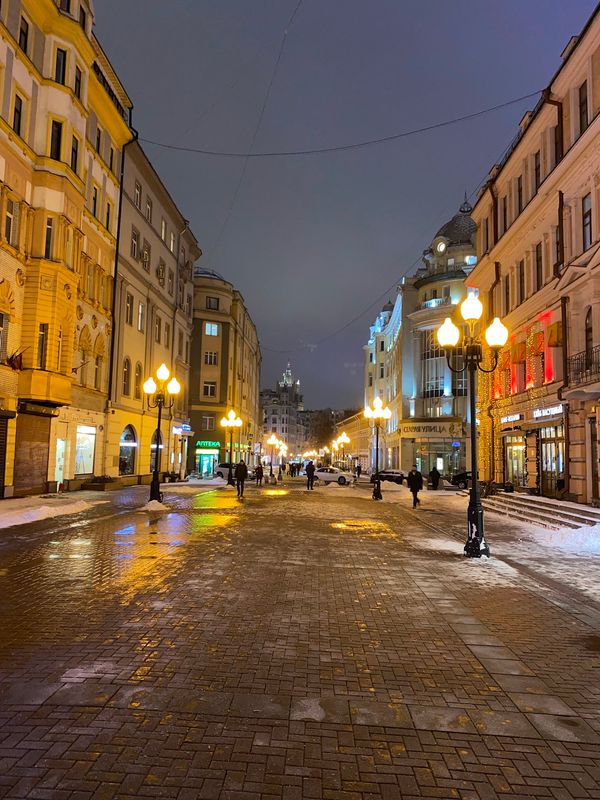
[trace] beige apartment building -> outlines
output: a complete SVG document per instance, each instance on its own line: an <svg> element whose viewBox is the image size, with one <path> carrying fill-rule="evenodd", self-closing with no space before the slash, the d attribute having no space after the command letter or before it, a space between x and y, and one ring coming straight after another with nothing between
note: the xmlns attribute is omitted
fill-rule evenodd
<svg viewBox="0 0 600 800"><path fill-rule="evenodd" d="M523 117L518 134L502 163L494 166L474 208L479 262L467 282L478 289L489 318L500 315L511 333L493 377L481 380L479 420L482 477L513 485L516 489L548 496L569 496L584 503L599 499L596 406L600 393L600 365L598 358L600 339L599 269L600 190L600 14L596 10L579 36L572 38L562 54L562 62L534 110Z"/></svg>
<svg viewBox="0 0 600 800"><path fill-rule="evenodd" d="M112 320L113 276L122 148L131 138L129 123L131 103L93 33L93 10L87 0L8 0L0 5L0 403L0 496L48 491L59 486L75 486L104 469L104 430Z"/></svg>
<svg viewBox="0 0 600 800"><path fill-rule="evenodd" d="M137 140L125 148L118 261L115 280L115 323L111 354L112 366L106 422L107 442L104 473L126 484L149 482L159 447L161 473L173 473L183 478L187 461L188 443L192 433L188 418L187 403L190 384L190 345L192 326L193 280L194 262L202 255L197 242L187 223ZM171 407L163 409L160 438L157 432L157 410L151 407L143 391L143 383L164 362L179 381L182 389Z"/></svg>
<svg viewBox="0 0 600 800"><path fill-rule="evenodd" d="M220 425L220 421L232 408L242 420L242 426L234 431L234 462L243 457L250 464L257 462L260 456L261 421L259 406L259 391L261 355L256 329L239 291L228 281L213 271L196 266L194 274L193 327L190 363L189 415L194 437L188 455L188 470L207 475L212 474L216 464L228 461L229 433Z"/></svg>

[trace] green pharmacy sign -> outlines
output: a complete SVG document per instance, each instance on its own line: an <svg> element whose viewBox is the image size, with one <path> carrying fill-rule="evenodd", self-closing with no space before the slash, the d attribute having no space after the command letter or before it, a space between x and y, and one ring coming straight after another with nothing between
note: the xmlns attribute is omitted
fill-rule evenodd
<svg viewBox="0 0 600 800"><path fill-rule="evenodd" d="M201 448L219 449L221 447L221 443L218 441L202 440L196 442L196 447Z"/></svg>

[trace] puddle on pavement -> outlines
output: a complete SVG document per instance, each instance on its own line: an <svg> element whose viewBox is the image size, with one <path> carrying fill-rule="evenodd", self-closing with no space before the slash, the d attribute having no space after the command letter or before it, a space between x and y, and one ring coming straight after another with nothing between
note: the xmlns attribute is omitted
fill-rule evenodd
<svg viewBox="0 0 600 800"><path fill-rule="evenodd" d="M289 490L281 489L266 489L261 492L261 495L265 495L271 497L280 496L284 496L289 494Z"/></svg>
<svg viewBox="0 0 600 800"><path fill-rule="evenodd" d="M352 520L345 520L331 523L331 527L337 530L362 533L372 537L394 534L388 525L382 522L368 519L360 520L354 519Z"/></svg>

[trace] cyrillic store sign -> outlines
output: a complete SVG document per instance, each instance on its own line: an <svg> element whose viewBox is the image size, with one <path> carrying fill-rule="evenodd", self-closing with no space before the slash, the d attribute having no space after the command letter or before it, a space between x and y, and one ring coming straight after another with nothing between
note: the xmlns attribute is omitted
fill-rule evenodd
<svg viewBox="0 0 600 800"><path fill-rule="evenodd" d="M544 408L538 409L534 409L532 413L534 419L558 415L563 413L563 406L564 405L560 404L555 406Z"/></svg>
<svg viewBox="0 0 600 800"><path fill-rule="evenodd" d="M408 438L456 438L464 435L463 427L460 422L446 421L401 421L399 425L400 436Z"/></svg>
<svg viewBox="0 0 600 800"><path fill-rule="evenodd" d="M523 415L519 413L517 414L511 414L500 418L500 423L505 424L512 423L521 420Z"/></svg>
<svg viewBox="0 0 600 800"><path fill-rule="evenodd" d="M218 449L221 447L221 443L218 441L205 440L201 440L196 442L196 447L201 448L214 449Z"/></svg>

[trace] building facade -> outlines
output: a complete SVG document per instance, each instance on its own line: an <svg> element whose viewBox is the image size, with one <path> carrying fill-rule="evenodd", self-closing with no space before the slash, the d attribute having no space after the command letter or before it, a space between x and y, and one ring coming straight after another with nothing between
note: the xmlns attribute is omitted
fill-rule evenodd
<svg viewBox="0 0 600 800"><path fill-rule="evenodd" d="M395 302L386 303L371 327L369 341L363 348L365 357L365 406L379 396L390 409L392 415L380 432L379 466L407 470L414 464L426 475L435 465L444 476L463 470L467 464L469 424L466 396L466 376L452 373L434 334L446 316L453 316L466 293L465 280L475 265L475 224L471 216L472 208L465 199L458 212L437 233L423 255L423 265L414 275L403 279L398 288ZM369 459L371 469L375 464L375 438L373 433Z"/></svg>
<svg viewBox="0 0 600 800"><path fill-rule="evenodd" d="M4 496L28 494L73 485L103 471L109 347L112 334L112 297L122 149L132 136L129 123L131 103L93 33L93 9L86 0L57 3L52 0L10 0L0 6L0 48L2 103L0 119L0 315L2 326L0 352L0 493Z"/></svg>
<svg viewBox="0 0 600 800"><path fill-rule="evenodd" d="M188 413L194 262L202 255L195 237L139 143L135 141L125 148L118 263L116 273L114 327L111 355L112 368L106 424L107 438L105 473L125 484L149 482L158 450L160 450L160 470L183 477L188 460L188 444L192 434ZM181 383L181 393L175 397L171 408L163 410L160 439L157 433L157 410L151 407L142 387L145 379L154 374L161 363L165 363Z"/></svg>
<svg viewBox="0 0 600 800"><path fill-rule="evenodd" d="M292 458L305 451L308 432L309 420L304 412L303 398L300 385L300 380L294 377L289 362L281 378L277 383L275 389L263 389L260 393L260 400L262 412L262 450L264 454L270 451L265 442L273 433L288 446L288 457Z"/></svg>
<svg viewBox="0 0 600 800"><path fill-rule="evenodd" d="M475 206L479 263L468 280L478 290L489 317L502 316L511 334L493 377L481 380L479 421L482 476L521 490L550 497L567 496L582 502L598 500L598 449L596 405L600 387L599 370L595 358L600 322L597 278L600 218L600 15L595 11L579 37L573 37L562 54L562 63L533 111L523 117L518 134L502 163L493 167Z"/></svg>
<svg viewBox="0 0 600 800"><path fill-rule="evenodd" d="M256 329L240 293L235 287L216 272L198 267L194 270L193 326L190 361L189 408L190 423L194 434L188 456L188 470L210 476L216 464L226 462L229 454L229 433L219 423L231 408L242 420L242 426L234 431L234 462L242 458L252 465L260 456L262 421L259 409L259 388L261 361L261 353Z"/></svg>

